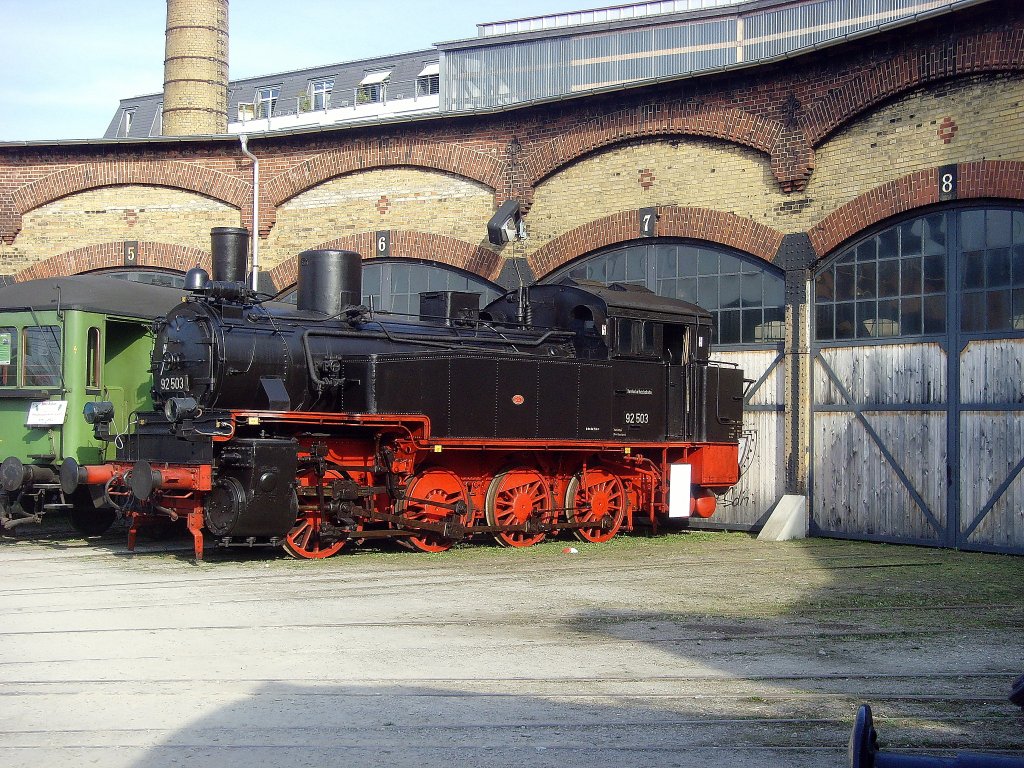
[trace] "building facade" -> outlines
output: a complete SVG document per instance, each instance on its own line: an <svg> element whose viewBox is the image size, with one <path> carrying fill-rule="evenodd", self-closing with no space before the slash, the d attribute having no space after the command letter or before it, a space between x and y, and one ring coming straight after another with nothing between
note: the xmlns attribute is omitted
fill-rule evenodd
<svg viewBox="0 0 1024 768"><path fill-rule="evenodd" d="M481 48L481 42L439 45L439 108L426 116L250 135L247 146L260 160L255 222L252 165L235 135L0 146L0 270L20 279L126 267L181 271L207 261L211 226L243 226L258 229L260 261L279 289L295 283L296 253L317 246L358 250L367 258L368 284L379 306L415 312L415 293L440 286L492 290L571 274L641 283L663 294L695 300L715 313L719 358L740 364L752 380L742 483L722 499L712 526L758 528L778 500L789 492L808 496L812 533L993 551L1024 551L1024 8L1008 0L934 4L888 30L883 22L818 49L816 43L749 61L750 23L729 58L662 79L645 72L624 83L621 61L643 61L651 52L595 49L588 65L616 61L612 74L592 73L595 82L522 102L503 97L501 87L490 89L496 102L443 110L455 93L445 83L460 52ZM519 200L529 238L502 247L487 242L485 223L504 200ZM708 34L747 12L717 7L681 18ZM675 43L657 56L710 51L719 43L701 36ZM519 39L524 46L562 40L558 26ZM751 3L751 13L823 4ZM492 46L500 72L499 54L514 42L502 28ZM627 36L648 28L618 21L609 28ZM520 70L530 57L501 53ZM813 18L808 29L841 22Z"/></svg>

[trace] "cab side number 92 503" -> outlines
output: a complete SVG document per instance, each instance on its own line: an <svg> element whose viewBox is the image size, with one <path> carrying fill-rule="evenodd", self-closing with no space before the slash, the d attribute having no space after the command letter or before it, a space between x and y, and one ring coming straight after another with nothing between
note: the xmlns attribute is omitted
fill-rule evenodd
<svg viewBox="0 0 1024 768"><path fill-rule="evenodd" d="M184 375L178 376L168 376L160 377L159 382L159 388L164 391L188 391L188 376Z"/></svg>

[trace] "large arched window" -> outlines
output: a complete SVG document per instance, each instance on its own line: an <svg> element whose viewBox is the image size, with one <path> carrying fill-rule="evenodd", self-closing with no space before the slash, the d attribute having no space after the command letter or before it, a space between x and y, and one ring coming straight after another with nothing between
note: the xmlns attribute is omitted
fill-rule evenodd
<svg viewBox="0 0 1024 768"><path fill-rule="evenodd" d="M485 305L503 293L499 287L471 273L452 267L435 263L409 259L374 259L363 262L362 277L362 302L378 311L419 316L419 293L431 291L465 291L482 293L481 306ZM294 285L288 292L282 294L281 300L294 303L297 297Z"/></svg>
<svg viewBox="0 0 1024 768"><path fill-rule="evenodd" d="M954 330L966 333L1001 333L1024 330L1024 210L1014 206L972 207L931 212L879 229L840 251L815 276L815 339L821 341L943 335ZM950 288L957 298L949 303Z"/></svg>
<svg viewBox="0 0 1024 768"><path fill-rule="evenodd" d="M703 242L659 240L655 241L625 244L588 256L553 273L544 279L545 283L558 282L566 278L597 280L606 283L620 282L640 284L661 295L680 299L698 304L711 312L715 320L715 344L747 344L776 343L784 338L784 279L780 272L758 260L723 246Z"/></svg>
<svg viewBox="0 0 1024 768"><path fill-rule="evenodd" d="M369 305L371 301L374 308L395 313L402 313L419 316L419 294L428 291L468 291L482 293L481 306L485 305L499 296L502 290L482 278L458 269L433 263L410 260L374 260L363 264L363 301Z"/></svg>
<svg viewBox="0 0 1024 768"><path fill-rule="evenodd" d="M88 273L134 282L154 285L162 287L182 288L184 284L184 274L176 271L144 268L111 268Z"/></svg>

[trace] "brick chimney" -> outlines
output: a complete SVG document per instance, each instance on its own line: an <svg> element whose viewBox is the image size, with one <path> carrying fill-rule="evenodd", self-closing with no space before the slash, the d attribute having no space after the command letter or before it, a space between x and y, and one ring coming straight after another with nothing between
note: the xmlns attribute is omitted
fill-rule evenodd
<svg viewBox="0 0 1024 768"><path fill-rule="evenodd" d="M167 0L163 122L163 135L174 136L227 133L228 37L228 0Z"/></svg>

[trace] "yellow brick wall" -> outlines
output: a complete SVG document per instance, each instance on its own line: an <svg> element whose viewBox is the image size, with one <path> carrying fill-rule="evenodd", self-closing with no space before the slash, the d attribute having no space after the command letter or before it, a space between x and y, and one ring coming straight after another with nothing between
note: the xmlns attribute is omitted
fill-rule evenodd
<svg viewBox="0 0 1024 768"><path fill-rule="evenodd" d="M240 226L239 211L229 206L193 193L157 187L129 185L96 189L69 196L40 207L24 215L21 230L11 247L0 243L0 264L5 272L14 273L45 259L90 245L127 240L158 242L198 248L205 252L210 251L210 228L217 226Z"/></svg>
<svg viewBox="0 0 1024 768"><path fill-rule="evenodd" d="M296 196L278 208L276 223L261 251L261 260L269 269L302 251L343 236L382 230L422 232L446 236L476 244L486 239L486 223L493 212L493 192L483 185L444 173L408 168L393 168L357 172L332 179ZM430 254L399 254L394 256L430 258Z"/></svg>
<svg viewBox="0 0 1024 768"><path fill-rule="evenodd" d="M697 139L648 141L616 146L588 157L561 170L538 185L527 221L528 234L527 252L531 253L543 247L553 238L582 224L625 210L662 205L705 207L764 220L766 212L784 199L771 173L768 156L755 151L720 141ZM651 188L643 189L640 177L641 171L649 171L653 176Z"/></svg>
<svg viewBox="0 0 1024 768"><path fill-rule="evenodd" d="M1024 160L1024 78L1017 76L981 76L932 86L915 92L862 116L858 121L830 137L816 152L817 166L804 195L798 195L798 200L808 200L804 213L792 217L795 223L787 226L808 229L835 209L871 189L915 171L954 163L984 160ZM947 116L955 122L958 131L947 145L938 135L938 129Z"/></svg>
<svg viewBox="0 0 1024 768"><path fill-rule="evenodd" d="M840 206L879 185L919 170L951 163L981 160L1024 160L1024 79L1019 76L977 76L923 89L874 109L831 137L816 150L816 168L805 192L783 195L771 173L766 154L720 141L692 138L651 140L616 146L590 156L559 171L538 185L527 221L530 237L526 251L532 253L558 236L582 224L619 212L643 207L669 205L709 208L742 216L785 233L805 231ZM947 116L957 124L957 133L947 145L936 132ZM641 186L641 171L649 171L652 184L647 190Z"/></svg>

